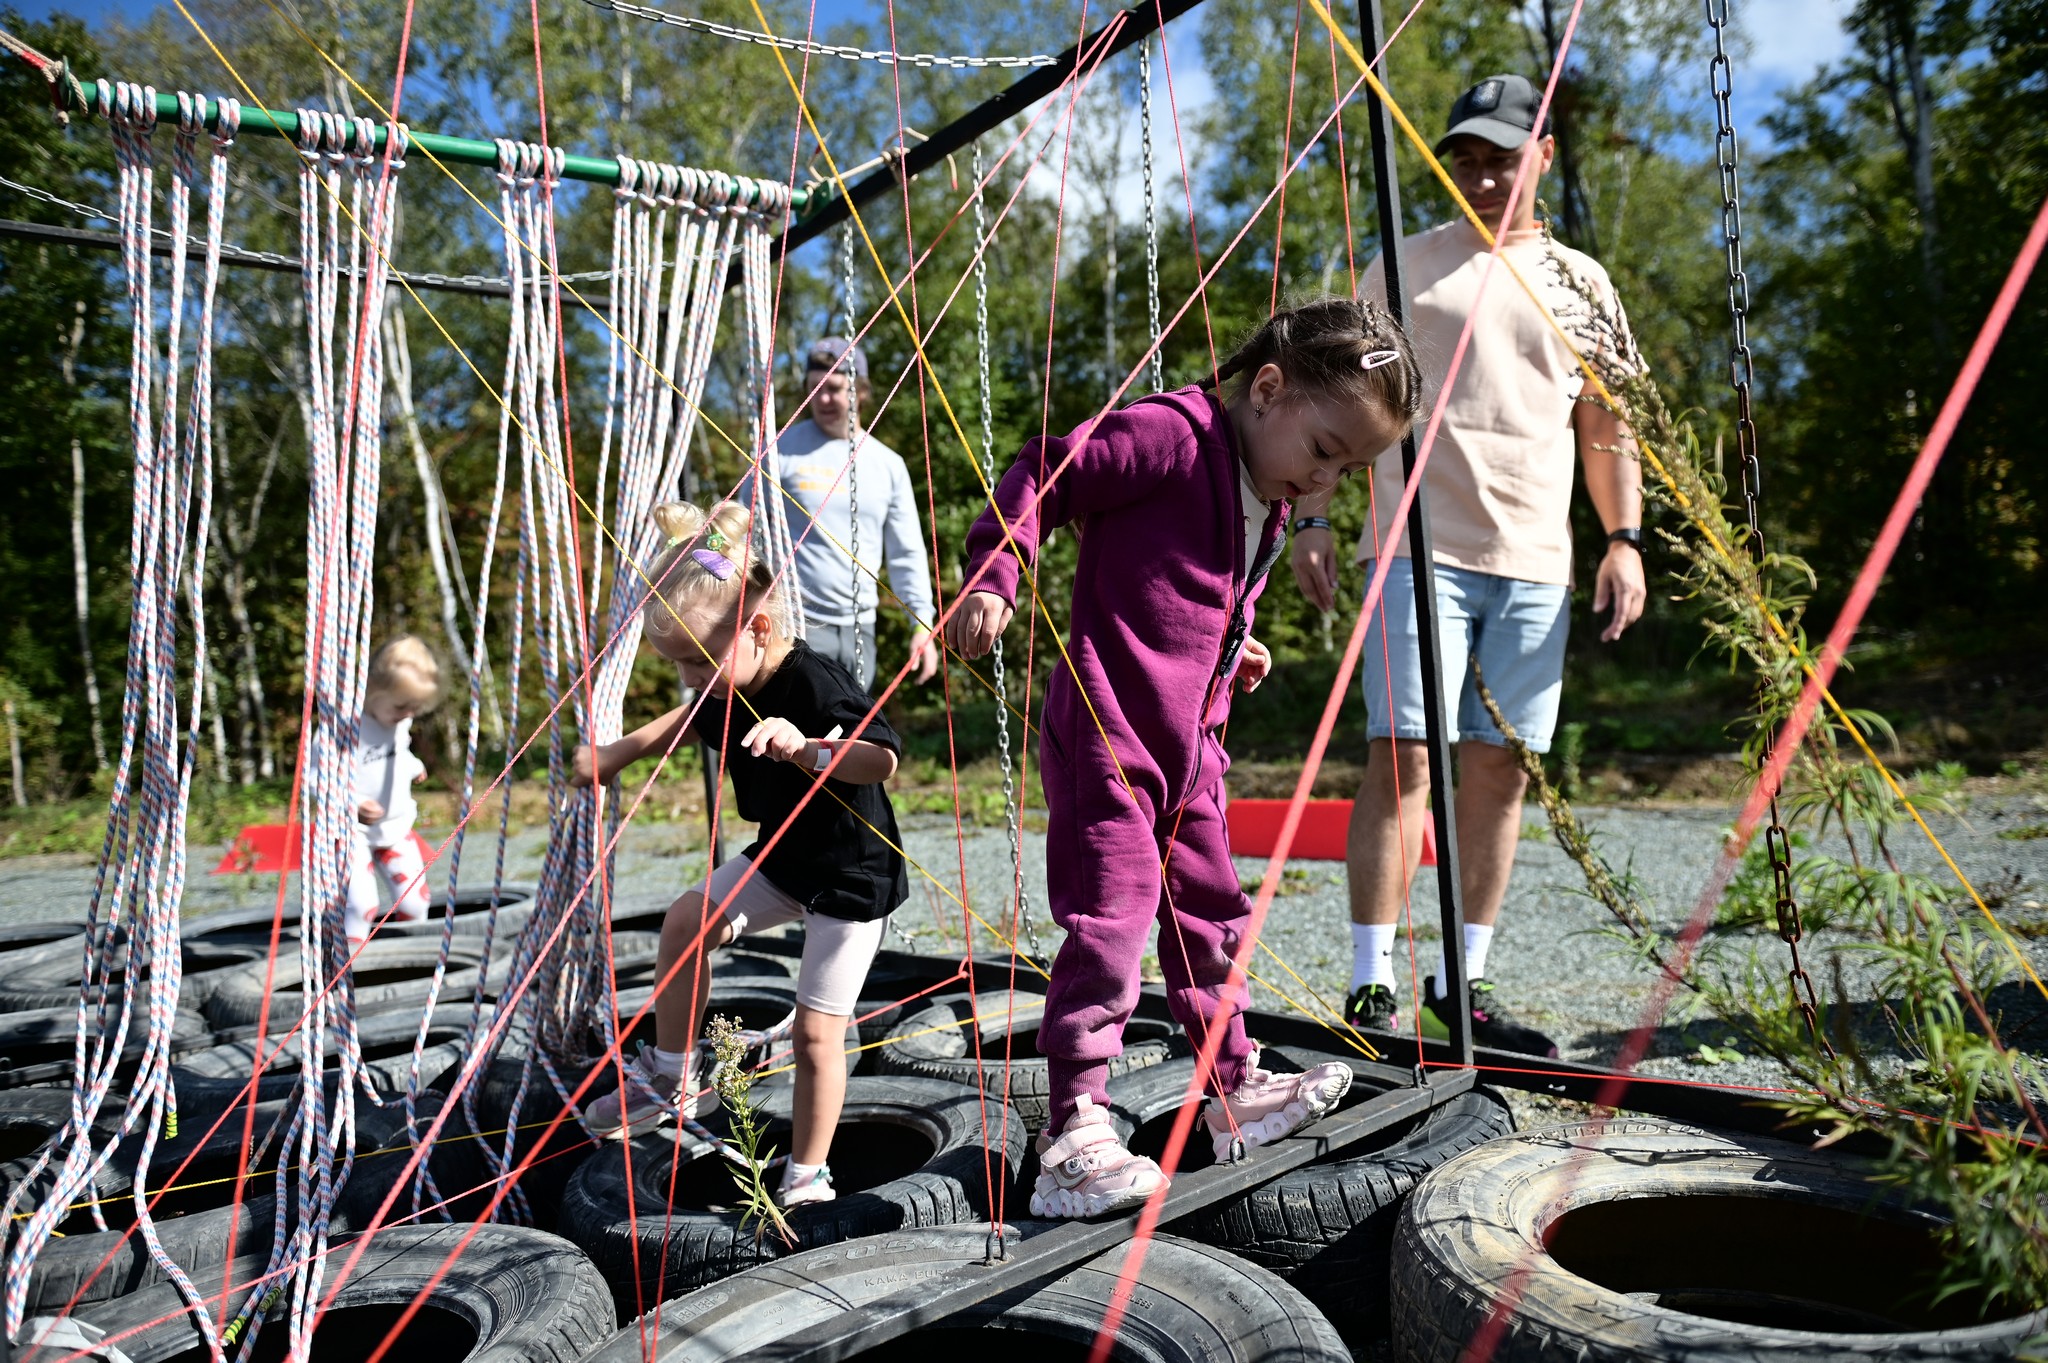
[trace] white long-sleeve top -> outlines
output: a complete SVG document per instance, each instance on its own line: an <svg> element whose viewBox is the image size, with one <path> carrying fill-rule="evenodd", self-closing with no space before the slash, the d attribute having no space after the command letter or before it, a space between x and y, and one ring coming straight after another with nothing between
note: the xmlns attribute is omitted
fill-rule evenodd
<svg viewBox="0 0 2048 1363"><path fill-rule="evenodd" d="M386 816L375 824L358 824L368 844L375 849L397 845L412 831L417 815L417 804L413 794L413 782L425 769L410 749L410 717L390 727L366 711L360 716L352 790L356 804L373 799L383 806Z"/></svg>

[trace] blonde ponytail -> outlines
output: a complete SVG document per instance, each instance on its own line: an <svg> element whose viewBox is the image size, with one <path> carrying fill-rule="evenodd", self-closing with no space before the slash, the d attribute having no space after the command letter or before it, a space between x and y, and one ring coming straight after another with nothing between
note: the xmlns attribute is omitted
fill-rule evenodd
<svg viewBox="0 0 2048 1363"><path fill-rule="evenodd" d="M707 511L687 502L657 504L650 516L666 542L647 574L654 585L643 606L643 626L649 634L664 637L683 632L682 618L687 611L721 610L721 622L729 620L744 600L749 609L767 612L778 633L788 630L781 583L775 582L766 562L751 553L751 512L739 503L724 500Z"/></svg>

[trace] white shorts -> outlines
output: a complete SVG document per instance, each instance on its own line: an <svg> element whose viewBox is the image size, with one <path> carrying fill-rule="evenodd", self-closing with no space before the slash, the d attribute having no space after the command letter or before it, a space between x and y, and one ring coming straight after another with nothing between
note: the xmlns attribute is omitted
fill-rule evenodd
<svg viewBox="0 0 2048 1363"><path fill-rule="evenodd" d="M759 872L750 875L735 894L734 888L752 865L745 855L735 855L710 874L708 903L720 907L736 936L798 921L805 923L805 936L796 990L798 1003L823 1015L853 1017L871 964L883 939L887 918L857 923L810 912Z"/></svg>

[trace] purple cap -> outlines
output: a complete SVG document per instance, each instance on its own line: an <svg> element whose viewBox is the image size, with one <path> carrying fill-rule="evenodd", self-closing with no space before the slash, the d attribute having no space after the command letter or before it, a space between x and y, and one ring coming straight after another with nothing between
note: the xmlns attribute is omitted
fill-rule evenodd
<svg viewBox="0 0 2048 1363"><path fill-rule="evenodd" d="M807 351L805 365L806 372L817 371L830 372L837 369L843 372L849 369L855 379L867 379L869 374L866 358L861 348L841 337L826 337L813 342Z"/></svg>

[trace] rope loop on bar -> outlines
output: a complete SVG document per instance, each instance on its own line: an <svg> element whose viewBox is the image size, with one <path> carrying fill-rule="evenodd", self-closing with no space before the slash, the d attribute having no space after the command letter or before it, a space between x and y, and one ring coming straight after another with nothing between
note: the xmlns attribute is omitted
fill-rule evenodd
<svg viewBox="0 0 2048 1363"><path fill-rule="evenodd" d="M214 130L214 145L216 154L223 153L233 146L240 129L242 105L234 97L223 97L216 101L216 114Z"/></svg>

